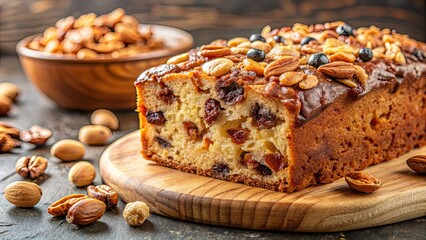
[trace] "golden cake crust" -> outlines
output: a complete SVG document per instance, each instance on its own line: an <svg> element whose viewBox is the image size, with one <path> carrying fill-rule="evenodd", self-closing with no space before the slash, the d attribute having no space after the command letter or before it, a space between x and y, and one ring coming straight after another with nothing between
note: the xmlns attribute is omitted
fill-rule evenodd
<svg viewBox="0 0 426 240"><path fill-rule="evenodd" d="M312 185L331 182L349 173L396 157L416 147L426 145L426 83L425 44L386 29L381 30L375 27L354 29L341 22L310 25L295 24L292 28L266 29L252 39L237 37L228 41L218 40L170 59L168 63L145 71L135 83L137 89L141 128L142 152L145 158L155 161L162 165L188 172L277 191L290 192Z"/></svg>

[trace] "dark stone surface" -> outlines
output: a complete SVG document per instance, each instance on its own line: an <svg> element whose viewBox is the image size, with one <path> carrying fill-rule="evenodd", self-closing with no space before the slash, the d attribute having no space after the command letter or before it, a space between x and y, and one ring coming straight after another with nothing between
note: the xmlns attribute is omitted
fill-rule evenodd
<svg viewBox="0 0 426 240"><path fill-rule="evenodd" d="M67 111L59 108L37 91L24 75L18 62L15 57L1 57L0 62L0 81L10 81L19 85L22 89L21 97L15 105L9 117L0 118L0 120L12 123L23 129L35 124L51 129L55 133L46 146L36 150L30 145L24 144L21 149L15 149L13 153L0 154L0 239L22 239L26 238L45 239L130 239L134 238L147 239L289 239L423 239L426 235L426 217L421 218L391 225L340 233L294 233L255 231L217 227L175 220L152 214L149 219L143 226L136 228L128 226L122 218L122 213L125 203L121 201L115 210L107 211L100 221L85 227L79 227L67 224L64 219L51 217L47 212L47 207L61 197L73 193L85 193L85 188L76 188L68 182L67 173L73 163L61 163L51 158L45 175L35 180L43 188L43 195L41 200L33 209L23 209L14 207L5 200L3 191L8 184L22 179L14 170L15 163L18 158L25 155L41 155L49 158L49 150L51 145L60 139L69 138L77 139L78 129L89 123L90 113ZM113 133L113 141L138 128L137 114L132 111L117 113L121 124L120 130ZM98 160L105 147L88 147L85 159L89 161L98 167ZM93 184L102 184L99 173Z"/></svg>

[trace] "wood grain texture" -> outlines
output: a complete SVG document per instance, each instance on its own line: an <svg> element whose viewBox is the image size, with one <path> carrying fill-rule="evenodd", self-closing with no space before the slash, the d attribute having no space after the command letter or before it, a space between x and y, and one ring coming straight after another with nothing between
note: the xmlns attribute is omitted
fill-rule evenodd
<svg viewBox="0 0 426 240"><path fill-rule="evenodd" d="M88 110L94 110L100 108L105 108L113 110L134 109L136 100L136 93L133 83L142 72L151 67L164 63L172 56L183 52L191 48L193 44L193 39L189 34L179 29L157 25L153 25L153 30L157 38L164 40L166 48L138 54L128 57L80 60L73 56L65 56L36 51L26 48L26 44L32 37L24 39L17 45L17 49L22 66L27 76L39 89L60 106L67 109Z"/></svg>
<svg viewBox="0 0 426 240"><path fill-rule="evenodd" d="M100 160L100 171L104 181L118 191L122 199L127 202L139 200L145 201L154 213L177 219L222 226L252 229L309 232L331 232L357 229L388 224L415 218L426 215L426 185L425 176L413 173L407 166L405 161L409 156L426 153L426 147L414 150L400 158L370 167L364 171L374 175L383 182L383 187L373 194L365 194L357 193L349 189L343 179L330 184L311 187L299 192L287 194L209 178L182 172L161 166L149 161L143 160L140 154L141 147L138 132L133 132L117 141L105 150Z"/></svg>

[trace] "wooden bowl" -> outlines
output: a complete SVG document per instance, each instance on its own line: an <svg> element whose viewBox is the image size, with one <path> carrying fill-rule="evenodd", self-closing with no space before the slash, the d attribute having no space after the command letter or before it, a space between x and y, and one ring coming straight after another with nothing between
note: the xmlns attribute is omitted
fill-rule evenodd
<svg viewBox="0 0 426 240"><path fill-rule="evenodd" d="M164 41L166 46L165 48L135 55L117 58L107 57L96 59L88 59L81 60L72 55L53 54L32 50L25 46L36 36L31 36L22 40L17 44L16 49L22 66L28 78L48 97L65 109L82 110L87 110L89 111L101 108L116 110L134 109L136 105L136 97L135 88L133 84L140 73L153 66L164 63L170 57L189 50L193 45L193 39L190 34L182 30L171 27L156 25L152 25L156 36Z"/></svg>

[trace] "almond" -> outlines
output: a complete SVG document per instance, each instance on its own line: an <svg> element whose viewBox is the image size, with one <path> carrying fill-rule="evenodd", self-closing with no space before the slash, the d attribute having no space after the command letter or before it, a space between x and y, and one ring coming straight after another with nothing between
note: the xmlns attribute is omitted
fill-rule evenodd
<svg viewBox="0 0 426 240"><path fill-rule="evenodd" d="M407 165L414 171L418 173L426 174L426 155L419 155L410 158L406 161Z"/></svg>
<svg viewBox="0 0 426 240"><path fill-rule="evenodd" d="M6 187L4 191L4 195L7 201L14 205L18 207L26 207L24 208L32 207L37 204L40 200L42 195L42 191L40 187L36 184L31 182L22 181L18 181L10 184Z"/></svg>
<svg viewBox="0 0 426 240"><path fill-rule="evenodd" d="M90 198L85 198L72 205L68 211L66 218L67 222L72 224L81 225L87 225L97 221L102 217L105 212L106 208L106 204L98 199Z"/></svg>
<svg viewBox="0 0 426 240"><path fill-rule="evenodd" d="M348 78L352 78L355 73L356 70L353 64L341 61L336 61L320 66L318 69L320 72L326 75L334 78L343 79Z"/></svg>

